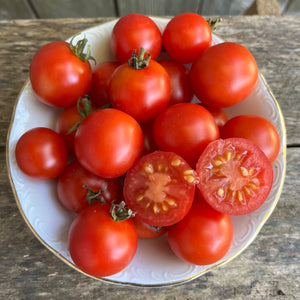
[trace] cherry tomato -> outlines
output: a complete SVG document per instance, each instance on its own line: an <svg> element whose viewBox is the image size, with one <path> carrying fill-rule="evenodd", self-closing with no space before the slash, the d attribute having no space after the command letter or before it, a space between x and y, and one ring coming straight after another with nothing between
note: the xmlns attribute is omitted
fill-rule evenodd
<svg viewBox="0 0 300 300"><path fill-rule="evenodd" d="M228 121L222 129L221 134L221 138L238 137L245 138L250 140L259 146L273 164L278 155L280 148L280 139L278 133L276 129L272 123L266 119L262 117L254 115L241 115L233 118Z"/></svg>
<svg viewBox="0 0 300 300"><path fill-rule="evenodd" d="M91 105L88 99L85 98L81 100L86 104L79 103L79 110L77 105L72 106L63 109L58 116L56 123L55 131L60 134L64 141L69 155L75 158L74 143L76 128L74 131L70 132L75 125L86 116L96 109L96 107Z"/></svg>
<svg viewBox="0 0 300 300"><path fill-rule="evenodd" d="M214 263L223 258L226 254L231 246L233 235L233 228L230 216L217 211L211 207L201 198L200 194L196 191L194 201L192 207L186 216L178 223L174 226L170 227L168 231L168 242L173 252L181 259L189 263L200 265L206 265Z"/></svg>
<svg viewBox="0 0 300 300"><path fill-rule="evenodd" d="M144 141L144 145L142 155L145 155L158 150L158 148L154 140L152 132L153 128L153 121L151 122L149 122L141 124L141 126L143 133Z"/></svg>
<svg viewBox="0 0 300 300"><path fill-rule="evenodd" d="M152 226L143 222L137 218L133 217L132 220L136 228L137 232L139 238L146 239L150 239L155 238L161 236L167 232L167 227L158 227Z"/></svg>
<svg viewBox="0 0 300 300"><path fill-rule="evenodd" d="M63 139L56 132L51 129L42 127L37 127L26 132L21 136L16 145L15 154L17 163L20 169L27 175L38 180L50 180L55 178L60 175L67 163L67 151Z"/></svg>
<svg viewBox="0 0 300 300"><path fill-rule="evenodd" d="M57 192L58 198L65 208L73 212L78 213L88 206L92 202L103 201L110 203L115 200L119 202L122 196L122 189L121 184L118 178L103 178L96 175L83 168L77 160L74 160L68 165L66 167L60 175L57 184ZM104 199L100 199L101 196Z"/></svg>
<svg viewBox="0 0 300 300"><path fill-rule="evenodd" d="M210 46L212 41L212 36L210 28L206 20L201 16L195 13L183 13L176 16L170 20L165 29L163 33L163 45L165 49L168 54L174 61L185 64L193 62L196 58L202 51Z"/></svg>
<svg viewBox="0 0 300 300"><path fill-rule="evenodd" d="M212 107L205 105L200 105L202 106L210 112L214 118L216 123L219 128L220 130L228 120L228 117L226 113L223 109L214 107Z"/></svg>
<svg viewBox="0 0 300 300"><path fill-rule="evenodd" d="M174 152L181 156L194 168L199 157L203 150L210 142L219 138L219 130L213 117L207 110L199 105L191 103L181 103L169 107L160 114L155 120L153 128L153 133L154 139L159 149L163 151L169 151Z"/></svg>
<svg viewBox="0 0 300 300"><path fill-rule="evenodd" d="M70 254L75 264L83 271L90 275L103 277L112 275L117 273L124 269L132 260L136 252L138 243L138 238L135 227L131 219L120 221L114 221L110 213L110 204L97 204L86 208L76 217L71 225L69 232L69 248Z"/></svg>
<svg viewBox="0 0 300 300"><path fill-rule="evenodd" d="M195 187L195 172L181 157L174 153L157 151L144 156L137 160L133 166L128 171L126 175L123 191L125 201L130 209L137 213L135 217L148 224L156 226L167 226L175 224L184 217L190 208L193 200Z"/></svg>
<svg viewBox="0 0 300 300"><path fill-rule="evenodd" d="M48 105L58 107L66 107L75 105L79 97L84 96L88 91L90 87L92 79L92 70L90 64L87 60L89 57L83 54L82 52L78 53L78 45L74 46L64 41L56 41L46 45L36 52L30 64L30 78L33 90L38 99L42 102ZM77 57L73 52L77 52Z"/></svg>
<svg viewBox="0 0 300 300"><path fill-rule="evenodd" d="M170 100L171 90L171 85L169 76L165 69L157 62L151 59L148 65L141 68L137 66L138 70L132 65L127 63L123 64L114 72L109 85L109 96L113 107L121 110L127 113L137 120L139 123L147 122L155 118L168 104ZM139 53L138 61L143 60L144 54Z"/></svg>
<svg viewBox="0 0 300 300"><path fill-rule="evenodd" d="M89 91L88 94L90 97L91 101L95 104L100 107L110 102L108 90L109 83L113 73L115 70L120 64L119 62L112 61L106 62L101 63L94 68L91 86Z"/></svg>
<svg viewBox="0 0 300 300"><path fill-rule="evenodd" d="M199 181L198 186L204 198L212 207L221 212L231 215L241 215L249 213L259 208L267 198L270 192L273 181L273 170L270 161L259 147L251 141L243 138L229 138L227 139L220 139L210 143L203 152L200 157L196 167L196 171L199 176Z"/></svg>
<svg viewBox="0 0 300 300"><path fill-rule="evenodd" d="M198 99L205 105L222 108L229 107L234 105L242 101L250 95L256 84L258 77L258 70L256 62L251 53L244 46L230 42L225 42L210 47L201 53L193 63L189 74L192 88Z"/></svg>
<svg viewBox="0 0 300 300"><path fill-rule="evenodd" d="M122 111L111 108L96 111L86 117L81 123L75 134L75 151L78 161L87 169L91 172L99 176L106 177L118 177L126 173L126 172L142 152L143 146L143 134L140 126L135 119Z"/></svg>
<svg viewBox="0 0 300 300"><path fill-rule="evenodd" d="M188 74L189 72L187 68L183 65L171 60L159 60L159 62L166 70L170 78L171 84L171 95L169 105L172 105L185 102L190 102L193 96L193 92L190 85Z"/></svg>
<svg viewBox="0 0 300 300"><path fill-rule="evenodd" d="M153 59L157 58L161 50L162 44L162 38L161 33L158 27L152 19L147 16L139 14L128 14L128 15L121 17L115 25L112 32L111 37L110 44L112 52L116 58L119 62L123 63L127 62L130 58L134 49L138 50L142 47L146 49Z"/></svg>

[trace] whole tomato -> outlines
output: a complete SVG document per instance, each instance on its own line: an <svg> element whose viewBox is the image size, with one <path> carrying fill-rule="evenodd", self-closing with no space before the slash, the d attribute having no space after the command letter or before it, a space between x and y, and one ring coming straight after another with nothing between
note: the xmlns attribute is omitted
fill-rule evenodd
<svg viewBox="0 0 300 300"><path fill-rule="evenodd" d="M192 64L189 75L192 88L198 99L205 105L221 108L224 108L232 106L242 101L250 95L256 84L258 77L258 70L256 62L251 53L244 47L236 43L229 42L225 42L210 47L203 51Z"/></svg>
<svg viewBox="0 0 300 300"><path fill-rule="evenodd" d="M195 13L183 13L176 16L170 20L165 29L163 33L163 45L167 53L174 61L185 64L193 62L196 58L202 51L210 46L212 41L212 36L210 28L206 20L201 16Z"/></svg>
<svg viewBox="0 0 300 300"><path fill-rule="evenodd" d="M16 160L19 167L26 175L38 180L50 180L58 177L63 170L67 163L67 151L63 140L60 135L51 129L43 127L37 127L26 132L21 136L17 142L15 152Z"/></svg>
<svg viewBox="0 0 300 300"><path fill-rule="evenodd" d="M210 142L219 138L219 129L211 113L204 108L197 104L191 103L180 103L169 107L162 112L155 120L153 128L153 137L159 149L163 151L172 151L183 157L188 162L192 168L194 168L201 153Z"/></svg>
<svg viewBox="0 0 300 300"><path fill-rule="evenodd" d="M75 264L84 272L92 276L103 277L115 274L123 270L132 260L136 253L138 242L138 236L134 225L131 219L116 221L113 219L110 211L112 205L106 204L97 204L86 208L75 218L71 225L69 232L68 241L70 254Z"/></svg>
<svg viewBox="0 0 300 300"><path fill-rule="evenodd" d="M90 204L99 201L110 203L113 201L120 202L122 195L122 189L120 181L118 178L103 178L96 175L83 168L77 160L75 160L68 164L59 176L57 184L57 192L58 198L65 208L72 212L79 213Z"/></svg>
<svg viewBox="0 0 300 300"><path fill-rule="evenodd" d="M110 44L112 52L116 58L119 62L124 63L131 57L133 51L144 47L154 60L157 58L161 50L162 44L162 36L160 31L158 27L154 21L147 16L140 14L133 13L135 14L129 14L120 18L114 27L111 35Z"/></svg>
<svg viewBox="0 0 300 300"><path fill-rule="evenodd" d="M203 200L199 192L196 191L193 204L189 212L181 221L174 226L170 227L168 231L168 241L171 248L175 255L186 262L198 265L206 265L214 263L223 258L230 248L233 236L233 228L230 216L215 210Z"/></svg>
<svg viewBox="0 0 300 300"><path fill-rule="evenodd" d="M169 76L166 70L157 62L148 56L145 60L144 57L144 53L145 49L142 48L137 57L134 53L131 60L117 68L112 77L109 86L109 96L112 106L127 113L137 120L140 123L147 122L153 119L169 104L171 92L171 85Z"/></svg>
<svg viewBox="0 0 300 300"><path fill-rule="evenodd" d="M110 102L108 90L110 80L114 71L121 64L118 62L113 61L109 61L107 62L103 62L96 66L93 72L92 81L90 89L88 93L89 96L92 102L96 105L100 107Z"/></svg>
<svg viewBox="0 0 300 300"><path fill-rule="evenodd" d="M86 169L95 174L102 177L118 177L126 173L137 158L141 155L143 148L143 135L141 127L134 118L122 111L112 108L106 108L94 112L86 117L81 123L75 134L75 153L78 160Z"/></svg>
<svg viewBox="0 0 300 300"><path fill-rule="evenodd" d="M260 147L260 148L266 155L269 159L272 164L277 157L280 149L280 139L277 131L273 124L268 120L262 117L255 115L239 115L229 120L224 126L221 131L221 137L225 139L225 138L238 137L248 139L250 140Z"/></svg>
<svg viewBox="0 0 300 300"><path fill-rule="evenodd" d="M171 93L169 105L173 105L179 103L188 102L192 101L193 93L192 89L190 85L188 73L189 73L188 68L183 65L171 60L165 60L160 60L158 61L166 70L170 78L171 84Z"/></svg>
<svg viewBox="0 0 300 300"><path fill-rule="evenodd" d="M89 54L84 54L83 50L88 40L83 39L75 45L62 41L57 41L47 44L37 51L32 60L30 66L30 80L34 93L40 101L48 105L56 107L66 107L75 105L80 96L84 96L88 91L90 87L92 79L92 70L89 61L90 57Z"/></svg>

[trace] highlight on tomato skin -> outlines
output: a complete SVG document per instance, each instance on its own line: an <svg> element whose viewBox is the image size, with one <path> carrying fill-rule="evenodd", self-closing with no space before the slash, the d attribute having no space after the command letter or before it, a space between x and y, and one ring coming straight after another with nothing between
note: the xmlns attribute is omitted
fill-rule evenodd
<svg viewBox="0 0 300 300"><path fill-rule="evenodd" d="M197 186L206 202L210 204L215 209L221 212L231 215L242 215L247 214L256 210L265 202L271 190L273 182L273 173L272 164L261 149L251 141L243 138L228 138L226 139L219 139L210 143L201 155L196 166L199 182Z"/></svg>

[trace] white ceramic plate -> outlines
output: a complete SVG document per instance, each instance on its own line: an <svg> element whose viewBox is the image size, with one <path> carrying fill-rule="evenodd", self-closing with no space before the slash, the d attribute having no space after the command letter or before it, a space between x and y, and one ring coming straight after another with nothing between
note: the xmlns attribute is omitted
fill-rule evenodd
<svg viewBox="0 0 300 300"><path fill-rule="evenodd" d="M273 166L274 172L274 182L270 195L263 205L256 211L248 215L232 217L234 229L234 238L230 249L226 256L215 264L204 266L198 266L186 263L178 259L171 251L168 246L167 237L163 236L155 240L140 240L136 256L128 267L118 274L104 278L97 278L111 283L142 286L162 286L182 283L197 277L218 266L226 263L241 253L254 239L274 209L280 196L285 174L285 159L286 137L283 117L277 102L260 73L257 85L253 93L243 102L226 110L229 117L241 114L255 114L265 117L273 123L278 131L281 141L281 146L279 155ZM46 247L67 264L81 272L73 263L68 251L67 244L68 229L75 215L68 212L59 204L56 194L56 181L46 182L35 181L27 177L18 169L14 154L16 142L24 132L35 127L42 126L54 128L58 110L50 108L36 100L28 80L18 98L8 135L7 154L7 166L15 198L23 218L34 234ZM85 35L91 45L92 54L96 59L98 63L114 59L110 51L109 44L110 34L116 21L112 21L86 30L77 38ZM165 18L152 18L162 31L169 20ZM224 42L221 38L213 34L213 44Z"/></svg>

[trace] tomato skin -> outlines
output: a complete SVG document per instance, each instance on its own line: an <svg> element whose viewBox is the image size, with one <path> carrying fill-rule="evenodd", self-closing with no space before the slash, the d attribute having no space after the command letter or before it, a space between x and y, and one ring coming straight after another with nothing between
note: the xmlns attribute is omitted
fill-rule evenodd
<svg viewBox="0 0 300 300"><path fill-rule="evenodd" d="M201 16L195 13L183 13L176 16L170 20L165 29L163 33L163 45L165 49L168 54L174 61L185 64L192 63L196 58L202 51L210 46L212 41L212 36L210 28L206 20Z"/></svg>
<svg viewBox="0 0 300 300"><path fill-rule="evenodd" d="M169 105L172 105L185 102L190 102L193 96L193 92L190 85L188 74L189 72L187 68L183 65L171 60L159 60L159 62L167 71L170 78L171 84L171 93Z"/></svg>
<svg viewBox="0 0 300 300"><path fill-rule="evenodd" d="M249 139L260 147L269 159L272 164L275 161L278 155L280 148L280 139L278 133L276 129L272 123L266 119L262 117L254 115L239 115L229 120L222 129L221 133L221 137L224 138L237 137Z"/></svg>
<svg viewBox="0 0 300 300"><path fill-rule="evenodd" d="M196 192L194 201L192 207L186 216L178 223L174 226L169 228L168 233L168 241L171 248L175 255L186 262L198 265L206 265L214 263L223 258L229 250L233 236L233 228L230 216L219 212L210 207L201 197L199 192Z"/></svg>
<svg viewBox="0 0 300 300"><path fill-rule="evenodd" d="M226 42L209 47L203 51L192 64L189 75L192 88L198 99L205 105L221 108L230 107L242 101L250 95L256 84L258 77L258 70L255 59L249 51L241 45L230 42Z"/></svg>
<svg viewBox="0 0 300 300"><path fill-rule="evenodd" d="M40 101L48 105L58 107L68 107L76 104L78 98L86 94L90 87L92 79L92 70L89 61L83 61L72 53L69 43L62 41L56 41L46 45L37 51L32 60L30 66L30 79L33 91Z"/></svg>
<svg viewBox="0 0 300 300"><path fill-rule="evenodd" d="M203 152L200 157L196 166L196 171L199 177L199 182L197 186L206 202L210 204L213 208L221 212L231 215L243 215L254 211L262 205L269 195L273 182L273 172L272 165L262 150L255 144L251 141L243 138L229 138L225 139L219 139L210 143Z"/></svg>
<svg viewBox="0 0 300 300"><path fill-rule="evenodd" d="M39 180L50 180L56 178L63 170L67 162L67 151L63 140L56 132L51 129L43 127L38 127L27 131L20 137L16 145L15 154L17 163L22 172L34 179Z"/></svg>
<svg viewBox="0 0 300 300"><path fill-rule="evenodd" d="M97 204L86 208L75 218L71 225L69 232L69 248L70 254L75 264L83 271L92 276L103 277L109 276L117 273L123 270L132 260L136 252L138 243L138 238L135 227L132 220L128 219L124 221L114 221L110 214L110 205L106 204Z"/></svg>
<svg viewBox="0 0 300 300"><path fill-rule="evenodd" d="M181 103L169 107L162 112L155 120L153 128L153 133L154 139L159 149L163 151L171 151L176 153L185 159L191 167L195 167L197 160L204 149L210 142L219 138L219 130L212 115L204 108L199 105L191 103Z"/></svg>
<svg viewBox="0 0 300 300"><path fill-rule="evenodd" d="M196 174L194 170L188 165L186 161L175 153L169 152L156 151L144 156L137 160L134 164L128 171L125 178L123 193L125 201L129 208L136 213L135 217L147 224L155 226L170 226L176 223L184 217L190 208L194 197Z"/></svg>
<svg viewBox="0 0 300 300"><path fill-rule="evenodd" d="M167 227L162 227L157 230L151 227L152 226L143 222L137 218L133 217L132 220L136 228L137 232L139 238L144 239L152 239L161 236L167 232Z"/></svg>
<svg viewBox="0 0 300 300"><path fill-rule="evenodd" d="M144 141L144 145L142 155L145 155L153 152L158 150L158 148L154 140L152 132L153 130L153 121L149 122L141 124L141 126L143 133Z"/></svg>
<svg viewBox="0 0 300 300"><path fill-rule="evenodd" d="M86 198L88 191L88 189L84 187L84 185L88 186L92 191L97 192L103 190L105 191L100 194L104 199L107 203L111 203L113 200L120 201L122 196L122 188L120 182L118 178L103 178L96 175L83 168L77 160L75 160L68 164L58 178L57 187L57 192L58 198L65 208L69 210L78 214L85 208L90 205ZM97 202L98 200L93 201Z"/></svg>
<svg viewBox="0 0 300 300"><path fill-rule="evenodd" d="M86 169L95 174L102 177L118 177L126 173L137 158L141 155L143 147L143 134L140 125L130 116L122 111L111 108L96 111L86 117L81 123L75 134L75 151L77 159Z"/></svg>
<svg viewBox="0 0 300 300"><path fill-rule="evenodd" d="M128 14L128 15L121 17L115 25L112 32L111 37L110 44L112 52L116 58L119 62L124 63L128 61L132 54L134 50L138 51L142 47L146 49L146 51L150 53L152 59L156 59L161 51L162 43L162 36L160 31L158 27L152 19L147 16L139 14Z"/></svg>
<svg viewBox="0 0 300 300"><path fill-rule="evenodd" d="M169 76L165 69L157 62L153 60L150 60L149 65L143 69L137 70L130 66L126 63L122 65L114 72L109 85L109 96L113 107L121 110L127 113L137 120L140 123L151 121L153 119L167 106L170 100L171 90L171 85Z"/></svg>
<svg viewBox="0 0 300 300"><path fill-rule="evenodd" d="M205 105L200 105L202 106L210 112L214 118L216 123L220 130L225 124L228 120L228 117L226 113L223 109L214 107L207 106Z"/></svg>
<svg viewBox="0 0 300 300"><path fill-rule="evenodd" d="M120 62L110 61L108 62L103 62L96 66L93 72L92 81L88 94L89 95L92 102L96 105L100 107L110 102L108 90L109 83L113 73L118 66L120 66Z"/></svg>

